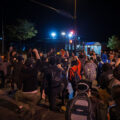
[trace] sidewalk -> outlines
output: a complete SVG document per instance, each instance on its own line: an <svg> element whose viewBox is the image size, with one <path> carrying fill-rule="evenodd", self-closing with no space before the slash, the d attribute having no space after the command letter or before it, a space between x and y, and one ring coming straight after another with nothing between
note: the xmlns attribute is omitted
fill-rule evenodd
<svg viewBox="0 0 120 120"><path fill-rule="evenodd" d="M16 104L16 101L15 101L7 95L8 90L2 89L4 90L0 90L0 120L29 120L27 119L32 120L57 120L55 119L60 120L65 120L65 118L64 114L60 113L53 112L51 111L47 108L43 106L44 107L40 106L35 106L36 110L36 111L35 115L31 117L31 111L25 111L20 113L18 112L18 108Z"/></svg>

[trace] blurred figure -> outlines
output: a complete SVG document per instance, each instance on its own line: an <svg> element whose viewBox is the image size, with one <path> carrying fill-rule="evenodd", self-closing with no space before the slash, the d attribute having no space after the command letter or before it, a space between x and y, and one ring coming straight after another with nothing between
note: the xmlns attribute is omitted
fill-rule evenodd
<svg viewBox="0 0 120 120"><path fill-rule="evenodd" d="M113 87L111 93L112 91L112 96L115 102L115 104L111 106L110 105L109 112L110 116L110 120L120 120L120 85L117 85Z"/></svg>
<svg viewBox="0 0 120 120"><path fill-rule="evenodd" d="M27 62L26 60L25 64L22 69L19 76L20 76L20 79L22 83L23 84L19 86L22 88L18 88L22 90L18 90L15 95L16 100L19 107L21 109L27 105L23 105L26 104L30 107L26 108L26 109L30 109L32 112L33 115L35 113L34 104L35 106L38 102L40 98L40 94L38 90L38 83L37 76L40 63L40 57L38 52L37 49L33 49L33 51L36 57L36 63L33 63L33 59L29 59L31 58L27 59Z"/></svg>
<svg viewBox="0 0 120 120"><path fill-rule="evenodd" d="M74 59L71 64L71 68L69 70L69 77L68 79L71 83L75 94L76 91L76 88L78 83L81 79L81 63L77 56L74 56ZM75 75L76 75L76 76L75 77Z"/></svg>
<svg viewBox="0 0 120 120"><path fill-rule="evenodd" d="M93 85L95 80L96 82L97 70L97 66L94 62L92 56L89 61L85 64L84 68L84 72L86 80L92 83Z"/></svg>
<svg viewBox="0 0 120 120"><path fill-rule="evenodd" d="M115 66L116 68L119 64L120 66L120 54L119 54L117 59L116 62Z"/></svg>
<svg viewBox="0 0 120 120"><path fill-rule="evenodd" d="M22 56L18 56L17 59L17 61L15 65L14 64L13 76L12 83L13 81L12 86L13 90L14 88L14 83L16 83L18 91L19 90L22 88L22 80L20 79L21 77L21 70L23 69L24 65L24 60Z"/></svg>
<svg viewBox="0 0 120 120"><path fill-rule="evenodd" d="M5 56L3 61L1 58L0 63L0 73L1 79L1 83L0 87L3 88L5 87L5 80L8 74L8 68L9 64L6 57Z"/></svg>

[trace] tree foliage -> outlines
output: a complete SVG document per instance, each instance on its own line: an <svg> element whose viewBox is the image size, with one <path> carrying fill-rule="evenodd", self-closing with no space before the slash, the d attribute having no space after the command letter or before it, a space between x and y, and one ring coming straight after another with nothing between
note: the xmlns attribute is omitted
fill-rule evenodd
<svg viewBox="0 0 120 120"><path fill-rule="evenodd" d="M120 49L120 42L119 38L114 35L110 37L109 38L107 48L108 46L111 50Z"/></svg>
<svg viewBox="0 0 120 120"><path fill-rule="evenodd" d="M29 22L26 20L19 19L18 18L17 23L16 25L8 25L7 28L9 36L10 37L13 39L20 40L25 40L30 39L36 36L37 32L38 33L36 29L35 28L33 23Z"/></svg>

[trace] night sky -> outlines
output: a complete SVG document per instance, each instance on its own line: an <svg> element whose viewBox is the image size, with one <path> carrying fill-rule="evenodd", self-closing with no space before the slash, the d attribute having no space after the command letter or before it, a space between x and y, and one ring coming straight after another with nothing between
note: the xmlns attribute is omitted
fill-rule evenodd
<svg viewBox="0 0 120 120"><path fill-rule="evenodd" d="M107 41L107 38L112 35L118 35L120 32L120 8L118 2L115 0L77 0L77 25L78 33L81 38L81 40L90 41L98 41L102 42ZM60 15L53 11L36 4L31 2L30 0L3 0L2 5L1 3L1 8L4 8L4 21L5 25L8 24L14 23L17 18L23 19L27 19L31 22L35 23L36 29L37 27L38 33L36 39L38 39L47 38L52 30L54 30L58 32L71 30L73 27L73 20L64 16ZM37 0L39 3L39 1L46 4L50 5L58 9L64 10L65 11L71 14L73 14L74 6L74 0ZM1 14L0 17L1 19Z"/></svg>

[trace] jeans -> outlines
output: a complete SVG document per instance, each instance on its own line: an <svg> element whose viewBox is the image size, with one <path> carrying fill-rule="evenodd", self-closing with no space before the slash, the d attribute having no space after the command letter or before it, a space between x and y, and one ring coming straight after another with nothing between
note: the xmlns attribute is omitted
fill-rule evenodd
<svg viewBox="0 0 120 120"><path fill-rule="evenodd" d="M49 98L50 108L51 110L55 110L56 108L56 97L61 91L61 87L57 87L55 88L51 88L49 92L49 96L48 94Z"/></svg>

